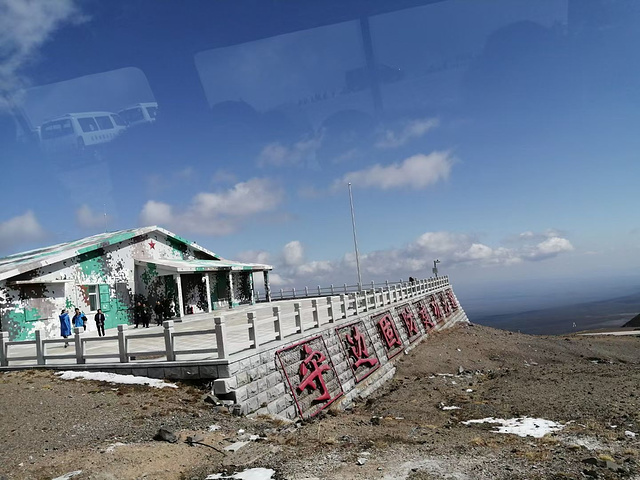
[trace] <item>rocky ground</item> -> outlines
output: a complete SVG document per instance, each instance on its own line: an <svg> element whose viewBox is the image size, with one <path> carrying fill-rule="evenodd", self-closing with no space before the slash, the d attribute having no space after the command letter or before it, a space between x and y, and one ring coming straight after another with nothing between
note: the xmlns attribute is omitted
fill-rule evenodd
<svg viewBox="0 0 640 480"><path fill-rule="evenodd" d="M0 479L48 479L79 470L83 471L72 479L204 479L208 474L238 472L254 466L274 469L276 479L517 479L640 478L640 337L552 337L530 336L478 326L463 326L433 335L399 361L395 379L374 397L358 404L346 412L330 411L307 423L288 423L282 419L233 417L222 408L203 402L204 389L181 384L179 389L157 389L82 381L64 381L47 372L14 372L0 375ZM540 438L494 433L495 425L461 423L467 420L491 417L506 419L525 416L550 420L563 424L563 429ZM153 441L153 435L162 427L179 435L179 442ZM223 450L238 440L249 442L235 452ZM184 443L188 436L195 437L196 445Z"/></svg>

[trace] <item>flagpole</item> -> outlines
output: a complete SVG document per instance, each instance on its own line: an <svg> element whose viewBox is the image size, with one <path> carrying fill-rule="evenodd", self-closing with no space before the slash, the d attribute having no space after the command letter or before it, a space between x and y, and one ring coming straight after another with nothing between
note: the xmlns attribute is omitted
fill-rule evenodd
<svg viewBox="0 0 640 480"><path fill-rule="evenodd" d="M359 254L357 242L356 229L353 201L351 184L349 181L348 185L351 213L352 225L354 244L356 260L357 271L358 279L358 291L361 291L362 287L362 282L360 266L359 258Z"/></svg>

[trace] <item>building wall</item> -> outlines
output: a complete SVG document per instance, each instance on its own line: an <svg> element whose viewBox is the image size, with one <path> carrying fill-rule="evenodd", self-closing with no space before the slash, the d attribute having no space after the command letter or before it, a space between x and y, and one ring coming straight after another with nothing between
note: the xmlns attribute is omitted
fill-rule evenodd
<svg viewBox="0 0 640 480"><path fill-rule="evenodd" d="M11 340L24 340L34 338L35 330L40 329L46 338L59 336L59 314L63 308L69 309L71 314L77 305L88 317L87 330L97 330L93 318L95 311L91 310L89 285L95 285L106 320L106 328L112 328L119 324L128 323L132 320L132 304L135 293L148 294L154 283L160 282L157 270L153 265L142 267L134 265L134 258L155 259L177 259L188 260L203 257L203 253L182 242L158 232L118 239L98 248L81 249L75 257L27 272L0 283L0 319L2 331L9 331ZM42 282L25 285L15 285L16 281Z"/></svg>

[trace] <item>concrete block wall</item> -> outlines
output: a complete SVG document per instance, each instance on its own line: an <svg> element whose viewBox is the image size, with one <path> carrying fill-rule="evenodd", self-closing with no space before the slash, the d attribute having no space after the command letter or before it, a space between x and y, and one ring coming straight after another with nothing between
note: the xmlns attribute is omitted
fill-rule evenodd
<svg viewBox="0 0 640 480"><path fill-rule="evenodd" d="M321 335L327 350L327 360L332 366L338 378L343 393L334 403L341 408L347 407L358 397L363 398L373 393L395 374L395 363L404 353L389 359L381 336L374 320L381 313L390 312L402 341L405 354L417 347L428 334L413 303L423 299L427 304L431 294L421 297L415 297L400 303L396 306L384 306L349 319L326 325L306 336L298 337L287 344L277 346L229 364L230 377L218 379L214 383L214 393L224 398L232 399L242 406L243 414L274 414L293 419L299 415L289 384L286 380L282 366L278 359L277 352L287 348L287 346ZM370 356L374 351L379 363L379 367L358 383L351 367L351 359L347 356L346 349L340 344L341 340L337 330L356 322L366 330L371 343ZM408 304L419 332L418 338L410 342L399 311ZM430 331L432 332L447 328L459 322L469 322L456 297L458 308ZM445 287L438 291L444 292L449 287Z"/></svg>

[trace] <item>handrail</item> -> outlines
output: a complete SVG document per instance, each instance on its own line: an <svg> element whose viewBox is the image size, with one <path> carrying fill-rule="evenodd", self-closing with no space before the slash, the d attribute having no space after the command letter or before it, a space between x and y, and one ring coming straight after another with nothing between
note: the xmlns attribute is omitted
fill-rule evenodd
<svg viewBox="0 0 640 480"><path fill-rule="evenodd" d="M129 363L132 356L147 355L163 355L167 361L175 361L178 355L203 354L215 354L217 358L224 358L247 348L256 349L265 343L280 341L293 335L303 335L312 330L366 313L378 311L392 305L430 294L450 285L447 276L410 282L385 283L382 287L374 284L369 288L350 291L347 285L342 292L320 297L306 290L310 304L295 302L278 304L274 302L271 312L264 310L246 312L246 322L227 325L223 316L214 317L210 327L176 332L173 319L165 321L161 332L132 332L127 325L118 325L117 334L99 337L88 337L82 329L74 328L74 336L66 339L43 339L40 329L35 332L36 339L25 341L9 341L7 332L0 332L0 366L8 366L10 362L35 360L38 365L46 365L48 360L75 359L77 364L84 364L88 359L115 358L121 363ZM207 346L208 340L192 348L175 348L175 338L199 336L216 335ZM157 344L146 345L150 350L131 350L130 340L140 341L164 338L164 349L159 349ZM18 346L35 346L35 355L28 355L23 350L17 355L10 355L10 349ZM54 355L47 352L47 347L67 343L70 348L62 354ZM109 352L98 350L104 342L118 342L118 350ZM235 345L230 345L227 337L228 333L241 338ZM88 353L87 345L93 345ZM324 290L320 288L315 292Z"/></svg>

